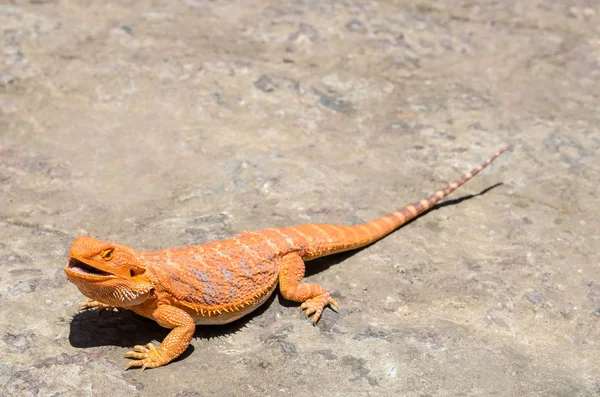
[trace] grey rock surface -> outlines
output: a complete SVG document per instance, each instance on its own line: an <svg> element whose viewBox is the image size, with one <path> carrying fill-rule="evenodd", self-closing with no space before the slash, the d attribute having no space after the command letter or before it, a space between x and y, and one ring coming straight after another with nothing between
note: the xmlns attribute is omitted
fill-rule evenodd
<svg viewBox="0 0 600 397"><path fill-rule="evenodd" d="M598 194L600 179L600 8L597 0L425 1L125 1L106 2L14 0L0 6L0 396L349 396L600 396L600 214ZM85 300L62 272L69 246L77 235L84 234L146 250L192 244L231 236L243 230L316 222L350 224L373 218L424 197L476 165L507 142L516 148L454 194L451 200L379 242L356 253L310 262L309 279L329 289L341 304L340 314L327 310L316 328L292 304L275 295L257 314L229 326L200 328L185 357L161 369L125 371L124 353L135 344L162 340L168 331L129 312L76 314L79 303Z"/></svg>

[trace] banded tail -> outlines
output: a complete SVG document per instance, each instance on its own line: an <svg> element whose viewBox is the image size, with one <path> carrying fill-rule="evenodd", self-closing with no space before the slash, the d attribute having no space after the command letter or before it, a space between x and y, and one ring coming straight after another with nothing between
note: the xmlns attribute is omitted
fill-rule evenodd
<svg viewBox="0 0 600 397"><path fill-rule="evenodd" d="M281 229L280 230L291 236L301 234L304 246L308 247L303 253L303 258L307 260L322 256L359 248L370 244L382 238L417 217L431 208L485 168L504 152L513 147L509 145L504 147L474 169L459 179L451 183L443 189L436 192L427 198L406 206L399 210L369 222L363 224L352 226L322 225L305 225Z"/></svg>

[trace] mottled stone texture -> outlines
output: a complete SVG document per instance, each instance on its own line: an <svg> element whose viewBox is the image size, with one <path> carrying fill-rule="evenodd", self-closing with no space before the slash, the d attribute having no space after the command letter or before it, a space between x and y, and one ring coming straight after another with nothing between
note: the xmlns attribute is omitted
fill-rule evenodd
<svg viewBox="0 0 600 397"><path fill-rule="evenodd" d="M417 1L111 1L10 1L0 4L0 386L2 396L90 396L94 395L187 396L345 396L350 395L399 396L594 396L600 395L600 216L598 192L600 181L600 6L597 0ZM75 314L82 297L62 272L69 244L80 233L142 249L156 249L224 238L243 230L312 222L350 224L370 219L427 196L511 141L516 148L458 191L453 200L362 251L311 263L309 279L329 289L342 308L339 314L327 310L316 328L302 317L297 306L276 297L254 316L226 327L200 328L184 358L157 370L125 372L123 355L132 345L163 340L166 330L131 313Z"/></svg>

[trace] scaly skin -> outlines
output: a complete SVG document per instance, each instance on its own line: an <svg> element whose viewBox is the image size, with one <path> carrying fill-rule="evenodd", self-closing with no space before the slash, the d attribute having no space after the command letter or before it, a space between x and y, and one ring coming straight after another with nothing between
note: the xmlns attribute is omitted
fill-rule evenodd
<svg viewBox="0 0 600 397"><path fill-rule="evenodd" d="M152 252L142 251L138 252L126 246L104 242L85 236L78 237L71 247L69 260L65 268L67 276L90 301L83 304L82 308L95 308L100 311L112 308L124 308L155 321L161 326L172 329L158 349L151 343L145 346L136 346L125 356L134 359L127 367L154 368L168 363L183 353L189 345L197 324L224 324L235 320L255 310L273 293L278 283L283 297L301 303L301 309L317 323L325 307L329 305L337 308L337 303L326 290L315 284L301 283L305 270L304 262L319 257L362 247L380 239L429 209L483 169L510 147L505 147L472 171L431 196L368 223L352 226L313 224L284 228L244 232L230 239L194 246L166 249Z"/></svg>

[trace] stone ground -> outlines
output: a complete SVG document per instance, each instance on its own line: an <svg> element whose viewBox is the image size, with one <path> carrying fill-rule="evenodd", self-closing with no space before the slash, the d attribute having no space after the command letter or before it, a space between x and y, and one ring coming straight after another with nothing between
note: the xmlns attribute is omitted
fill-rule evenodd
<svg viewBox="0 0 600 397"><path fill-rule="evenodd" d="M597 0L417 1L113 1L4 1L0 8L0 383L1 396L181 396L593 396L600 396L600 211L597 198L600 181L600 7ZM67 280L62 269L71 242L80 233L146 250L200 243L250 229L315 222L351 224L376 217L429 194L482 161L507 142L516 148L458 191L453 199L374 245L355 253L312 262L309 279L330 289L342 305L340 314L327 310L316 328L303 318L297 307L276 296L255 315L226 327L200 328L185 357L161 369L125 371L124 353L134 344L163 340L167 331L130 313L76 313L84 298Z"/></svg>

